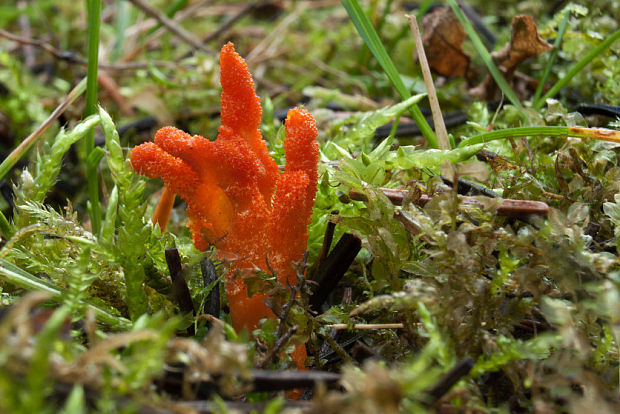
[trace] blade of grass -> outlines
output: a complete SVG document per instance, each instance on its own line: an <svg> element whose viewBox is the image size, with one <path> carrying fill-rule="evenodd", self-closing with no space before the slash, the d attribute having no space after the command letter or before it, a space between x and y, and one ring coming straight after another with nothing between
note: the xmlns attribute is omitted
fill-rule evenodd
<svg viewBox="0 0 620 414"><path fill-rule="evenodd" d="M559 136L585 138L607 141L611 142L620 143L620 131L607 129L578 127L558 126L544 126L542 127L525 127L511 128L488 132L465 139L457 147L463 147L492 141L501 139L530 136Z"/></svg>
<svg viewBox="0 0 620 414"><path fill-rule="evenodd" d="M86 104L83 117L87 117L97 112L97 105L98 83L97 78L98 62L101 0L87 0L88 18L88 66L87 73ZM91 207L91 224L93 234L99 235L101 226L101 208L99 200L99 188L97 176L97 165L92 163L87 163L88 190ZM83 158L87 160L94 148L94 131L92 131L85 137Z"/></svg>
<svg viewBox="0 0 620 414"><path fill-rule="evenodd" d="M412 96L404 84L396 68L387 53L376 32L357 0L342 0L342 3L358 32L379 63L389 79L403 100L407 99ZM435 134L421 112L416 104L411 106L411 114L427 141L429 146L433 148L438 148L438 143Z"/></svg>
<svg viewBox="0 0 620 414"><path fill-rule="evenodd" d="M537 107L539 99L553 64L559 52L560 47L568 22L570 15L570 10L566 10L566 12L560 25L553 49L545 67L545 69L541 79L540 79L539 83L532 100L534 107Z"/></svg>
<svg viewBox="0 0 620 414"><path fill-rule="evenodd" d="M43 135L43 134L69 106L73 103L83 94L86 89L86 78L84 78L71 90L63 102L57 107L53 111L48 118L27 137L22 141L20 145L7 156L0 165L0 179L4 178L11 169Z"/></svg>
<svg viewBox="0 0 620 414"><path fill-rule="evenodd" d="M455 15L462 25L473 44L478 54L479 54L493 78L502 92L515 107L519 108L523 108L521 103L514 93L512 89L495 64L490 54L487 50L471 23L465 15L455 0L447 0Z"/></svg>
<svg viewBox="0 0 620 414"><path fill-rule="evenodd" d="M547 99L554 97L567 83L589 63L617 40L620 38L620 28L618 30L591 51L571 68L562 79L558 80L554 86L541 98L532 106L536 109L540 109Z"/></svg>

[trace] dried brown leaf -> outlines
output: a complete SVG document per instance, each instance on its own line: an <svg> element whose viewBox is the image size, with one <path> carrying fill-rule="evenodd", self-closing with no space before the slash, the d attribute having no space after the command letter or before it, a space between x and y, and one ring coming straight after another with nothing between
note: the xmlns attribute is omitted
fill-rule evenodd
<svg viewBox="0 0 620 414"><path fill-rule="evenodd" d="M464 52L462 47L466 34L464 29L456 17L450 9L446 8L438 8L426 15L422 20L423 32L422 40L430 68L437 74L447 77L462 76L469 80L473 77L473 72L469 69L470 56Z"/></svg>
<svg viewBox="0 0 620 414"><path fill-rule="evenodd" d="M512 21L511 40L501 50L491 53L493 59L508 82L512 84L514 89L515 72L518 66L527 58L536 56L553 48L553 46L541 38L538 33L536 24L532 17L528 15L519 15L514 17ZM490 100L494 99L497 92L497 85L490 75L487 75L481 84L469 90L469 94L474 98L484 100Z"/></svg>
<svg viewBox="0 0 620 414"><path fill-rule="evenodd" d="M513 73L517 66L526 59L530 57L536 56L553 48L553 46L541 38L538 33L536 24L531 16L527 15L514 16L512 22L511 41L500 50L491 54L493 58L501 67L507 73Z"/></svg>

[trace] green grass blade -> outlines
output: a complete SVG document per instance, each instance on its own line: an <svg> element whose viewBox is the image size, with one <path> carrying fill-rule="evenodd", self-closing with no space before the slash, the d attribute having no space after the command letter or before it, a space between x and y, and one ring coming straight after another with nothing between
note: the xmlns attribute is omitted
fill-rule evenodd
<svg viewBox="0 0 620 414"><path fill-rule="evenodd" d="M554 48L548 60L542 77L540 80L534 96L532 100L534 107L539 107L538 102L544 86L549 75L553 64L559 52L560 47L568 22L570 15L570 10L566 10L566 13L560 25L555 43Z"/></svg>
<svg viewBox="0 0 620 414"><path fill-rule="evenodd" d="M87 117L97 112L97 105L98 83L97 79L98 65L99 36L100 22L101 0L87 0L88 10L88 66L87 73L86 104L83 117ZM101 226L101 209L99 199L99 185L97 177L97 166L92 164L87 164L88 190L91 207L91 224L93 234L99 235ZM94 131L91 131L86 137L84 145L84 158L88 157L94 149Z"/></svg>
<svg viewBox="0 0 620 414"><path fill-rule="evenodd" d="M620 143L620 131L607 129L579 127L557 126L543 126L541 127L526 127L510 128L488 132L465 139L457 147L461 147L488 142L501 139L531 136L568 136L572 137L593 139L606 141Z"/></svg>
<svg viewBox="0 0 620 414"><path fill-rule="evenodd" d="M545 103L547 99L554 97L571 79L596 57L620 38L620 29L619 29L595 48L593 49L570 69L562 79L558 80L554 86L541 98L535 103L534 108L539 109Z"/></svg>
<svg viewBox="0 0 620 414"><path fill-rule="evenodd" d="M342 3L358 32L379 63L385 73L403 100L408 99L412 95L404 84L395 66L386 51L370 21L360 6L358 0L342 0ZM437 140L432 129L419 109L417 105L412 105L411 110L411 114L427 141L429 146L433 148L438 148Z"/></svg>
<svg viewBox="0 0 620 414"><path fill-rule="evenodd" d="M510 86L501 73L493 61L493 59L475 30L472 25L456 2L456 0L448 0L448 3L456 16L461 23L474 46L477 52L480 56L487 67L491 75L502 92L511 103L516 107L523 108L521 103Z"/></svg>

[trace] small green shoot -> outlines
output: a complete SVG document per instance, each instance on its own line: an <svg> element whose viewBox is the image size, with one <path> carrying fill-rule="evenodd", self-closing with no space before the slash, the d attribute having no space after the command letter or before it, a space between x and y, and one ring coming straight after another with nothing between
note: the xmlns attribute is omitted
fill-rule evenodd
<svg viewBox="0 0 620 414"><path fill-rule="evenodd" d="M87 0L88 22L88 67L87 72L86 105L84 111L84 116L87 117L96 113L97 109L98 81L98 67L99 37L101 2L100 0ZM92 163L87 163L88 190L91 207L91 223L94 234L99 234L101 227L101 209L99 199L99 189L97 165ZM84 149L83 154L84 158L88 158L94 148L94 130L88 134L83 146Z"/></svg>

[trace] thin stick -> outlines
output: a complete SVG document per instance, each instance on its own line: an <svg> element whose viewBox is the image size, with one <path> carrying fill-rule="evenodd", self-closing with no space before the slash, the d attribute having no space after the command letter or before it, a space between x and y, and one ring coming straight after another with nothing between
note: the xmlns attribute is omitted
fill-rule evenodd
<svg viewBox="0 0 620 414"><path fill-rule="evenodd" d="M351 328L361 330L386 329L404 329L404 323L392 323L390 324L356 324L352 325L346 324L335 324L327 325L327 327L332 329L339 330L343 330Z"/></svg>
<svg viewBox="0 0 620 414"><path fill-rule="evenodd" d="M215 31L209 34L205 38L201 39L203 44L207 44L212 41L216 39L232 28L232 27L246 15L250 12L256 8L257 4L252 4L250 3L243 8L235 15L221 24ZM189 57L194 53L190 51L184 54L175 60L180 61Z"/></svg>
<svg viewBox="0 0 620 414"><path fill-rule="evenodd" d="M63 102L57 107L54 110L47 119L26 138L22 141L20 145L7 156L0 166L0 179L4 178L4 177L16 163L37 141L42 135L70 105L74 103L84 92L86 88L86 78L84 78L71 90Z"/></svg>
<svg viewBox="0 0 620 414"><path fill-rule="evenodd" d="M426 57L422 40L417 22L416 17L411 15L406 15L409 21L410 27L415 41L418 58L426 87L434 124L435 128L435 133L438 141L439 149L446 150L451 149L447 131L439 104L431 73L427 58Z"/></svg>
<svg viewBox="0 0 620 414"><path fill-rule="evenodd" d="M0 36L25 45L31 45L39 48L47 52L59 60L74 64L87 65L87 60L76 52L67 50L61 50L57 49L50 44L39 40L16 35L0 28ZM108 63L99 63L99 69L116 70L134 70L147 68L152 66L176 68L179 64L174 62L160 61L153 61L148 63L144 62Z"/></svg>
<svg viewBox="0 0 620 414"><path fill-rule="evenodd" d="M532 214L547 215L549 211L549 207L546 203L538 201L525 200L503 199L495 212L500 216L517 217L522 217ZM394 205L402 205L403 200L408 194L410 190L404 189L379 188L383 192ZM464 196L458 196L460 206L471 206L485 209L484 203L474 197ZM355 190L351 190L348 195L352 200L359 201L367 201L366 195ZM415 202L416 205L423 206L433 198L426 194L422 194Z"/></svg>
<svg viewBox="0 0 620 414"><path fill-rule="evenodd" d="M168 29L172 33L195 48L206 53L214 53L214 51L204 45L190 33L182 28L175 22L143 0L128 0L148 15L156 19L160 24Z"/></svg>
<svg viewBox="0 0 620 414"><path fill-rule="evenodd" d="M162 233L165 232L171 213L175 201L176 195L165 185L163 192L157 205L152 219L153 225L158 224L160 226Z"/></svg>

